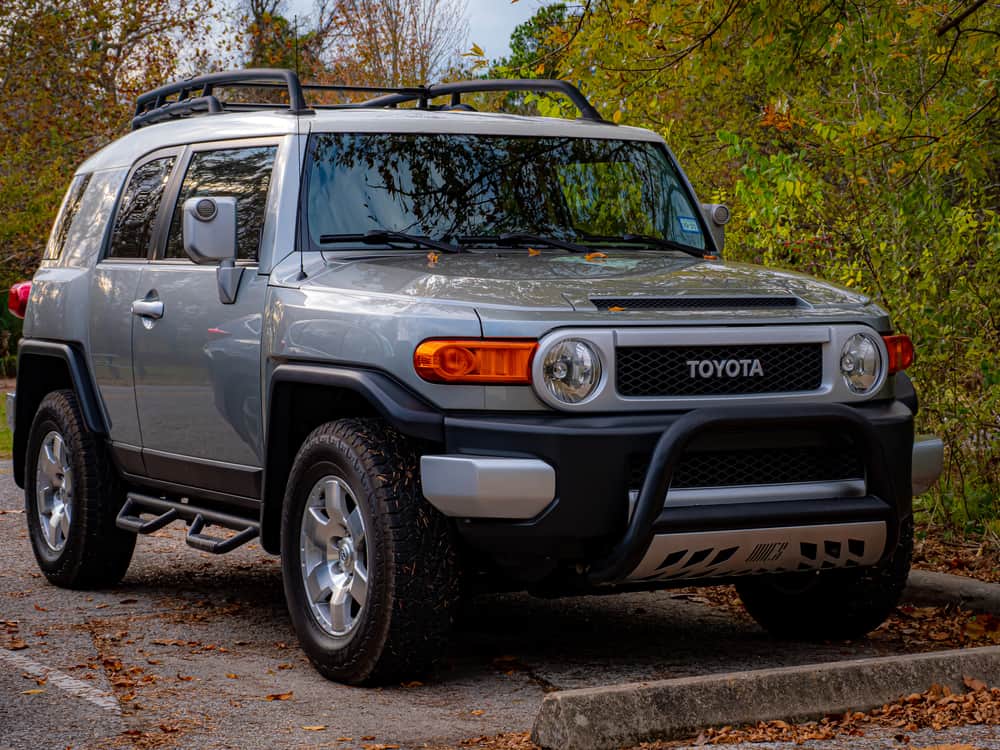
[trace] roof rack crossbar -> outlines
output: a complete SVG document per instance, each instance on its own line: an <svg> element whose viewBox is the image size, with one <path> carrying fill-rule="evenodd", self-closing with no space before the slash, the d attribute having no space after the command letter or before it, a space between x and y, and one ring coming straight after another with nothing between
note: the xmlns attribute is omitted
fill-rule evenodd
<svg viewBox="0 0 1000 750"><path fill-rule="evenodd" d="M281 109L293 114L310 114L314 111L306 104L304 91L381 94L365 101L340 104L316 104L318 109L396 107L401 103L416 102L419 109L440 109L429 104L435 98L449 95L451 108L462 107L462 94L517 91L562 93L576 106L584 120L606 122L577 87L565 81L550 79L505 79L464 81L425 86L393 87L335 84L302 83L295 71L275 68L257 68L202 75L165 85L137 97L132 130L155 123L202 113L214 114L226 111ZM275 89L287 91L288 104L272 104L257 102L223 102L214 93L216 89L233 87Z"/></svg>
<svg viewBox="0 0 1000 750"><path fill-rule="evenodd" d="M196 113L205 112L212 114L222 113L224 108L221 102L213 95L208 95L191 98L186 98L157 107L133 118L132 123L132 129L136 130L144 126L177 118L189 116Z"/></svg>
<svg viewBox="0 0 1000 750"><path fill-rule="evenodd" d="M487 79L438 84L422 88L411 93L392 93L363 102L360 106L371 107L393 106L410 101L417 101L420 108L427 108L429 100L442 96L451 95L451 102L453 106L461 104L461 95L467 93L524 91L531 92L551 92L564 94L580 111L582 119L598 122L606 122L577 87L566 81L554 79Z"/></svg>

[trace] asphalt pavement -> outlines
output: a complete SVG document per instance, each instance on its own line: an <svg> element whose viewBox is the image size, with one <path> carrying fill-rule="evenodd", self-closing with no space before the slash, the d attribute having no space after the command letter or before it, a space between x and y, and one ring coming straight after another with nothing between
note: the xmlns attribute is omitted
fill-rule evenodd
<svg viewBox="0 0 1000 750"><path fill-rule="evenodd" d="M876 641L845 645L803 645L773 641L745 617L692 600L689 594L652 593L546 600L523 595L481 596L467 604L441 668L425 682L372 689L351 688L326 681L313 671L297 646L285 608L278 561L252 544L219 558L186 547L182 528L168 528L141 539L125 582L112 591L68 592L49 585L37 570L27 537L22 498L6 463L0 466L0 748L176 747L180 748L447 747L478 736L529 731L544 694L552 690L896 654L901 646Z"/></svg>

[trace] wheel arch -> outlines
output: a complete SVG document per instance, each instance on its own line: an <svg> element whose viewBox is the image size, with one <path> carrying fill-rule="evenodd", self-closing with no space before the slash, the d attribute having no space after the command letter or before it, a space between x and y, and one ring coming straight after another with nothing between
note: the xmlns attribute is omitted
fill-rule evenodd
<svg viewBox="0 0 1000 750"><path fill-rule="evenodd" d="M384 419L405 435L429 442L443 443L443 415L384 373L362 369L311 364L286 363L276 366L270 377L266 420L265 465L261 498L261 547L272 554L279 554L281 511L288 477L299 446L316 427L333 420L348 417L378 416Z"/></svg>
<svg viewBox="0 0 1000 750"><path fill-rule="evenodd" d="M96 435L105 436L109 433L109 424L83 354L77 347L69 343L26 339L20 342L18 353L15 424L13 439L13 466L15 483L23 489L25 457L30 427L36 411L47 394L56 390L71 389L76 395L87 429Z"/></svg>

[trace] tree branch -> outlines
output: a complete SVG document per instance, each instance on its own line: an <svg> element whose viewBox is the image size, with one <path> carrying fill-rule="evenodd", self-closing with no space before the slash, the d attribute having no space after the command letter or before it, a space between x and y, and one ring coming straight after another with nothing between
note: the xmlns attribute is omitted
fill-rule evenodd
<svg viewBox="0 0 1000 750"><path fill-rule="evenodd" d="M947 19L938 26L935 31L938 37L942 36L950 30L957 27L963 21L973 13L988 2L988 0L974 0L974 2L957 16Z"/></svg>

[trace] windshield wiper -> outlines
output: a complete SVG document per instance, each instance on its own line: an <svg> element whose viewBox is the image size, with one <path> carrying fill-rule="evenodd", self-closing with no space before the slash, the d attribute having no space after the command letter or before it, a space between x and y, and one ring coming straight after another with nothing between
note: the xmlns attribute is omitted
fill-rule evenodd
<svg viewBox="0 0 1000 750"><path fill-rule="evenodd" d="M318 241L322 244L346 244L351 243L374 244L385 244L395 242L407 242L420 246L434 249L449 253L458 253L463 251L461 247L449 243L445 241L407 233L387 230L372 230L362 234L333 234L321 235Z"/></svg>
<svg viewBox="0 0 1000 750"><path fill-rule="evenodd" d="M651 245L659 248L680 251L701 259L705 256L706 251L671 240L653 236L627 233L622 235L608 235L604 236L594 235L585 235L586 240L602 243L616 243L636 245Z"/></svg>
<svg viewBox="0 0 1000 750"><path fill-rule="evenodd" d="M587 253L592 250L582 245L561 239L537 234L520 232L503 234L498 236L461 236L454 239L461 244L474 243L488 243L503 246L520 246L541 245L565 250L576 253Z"/></svg>

